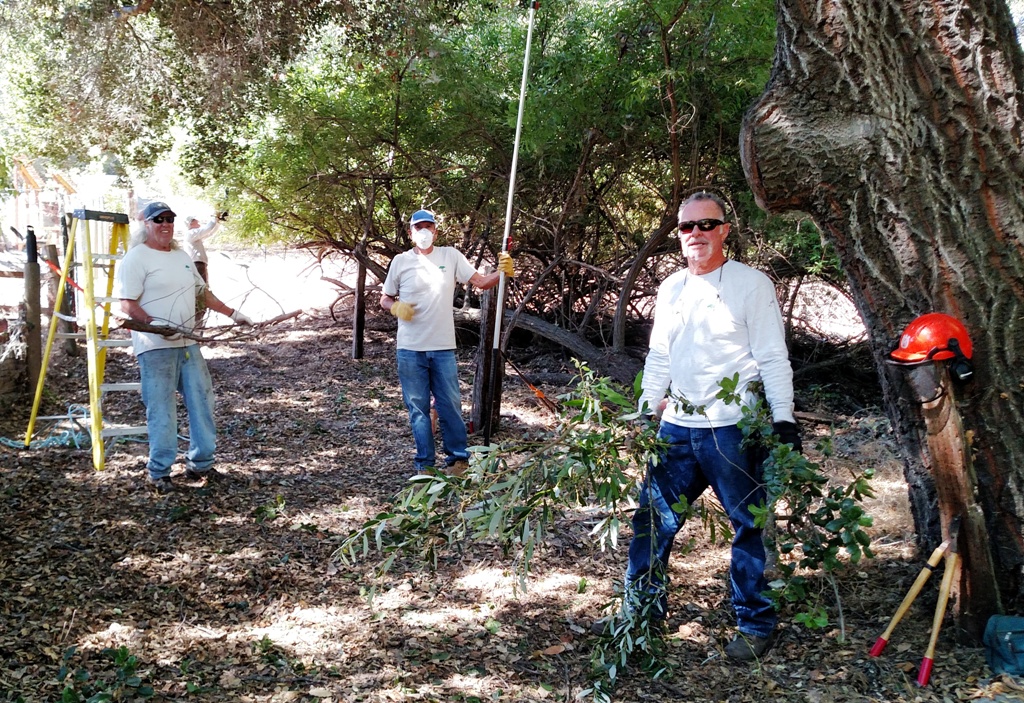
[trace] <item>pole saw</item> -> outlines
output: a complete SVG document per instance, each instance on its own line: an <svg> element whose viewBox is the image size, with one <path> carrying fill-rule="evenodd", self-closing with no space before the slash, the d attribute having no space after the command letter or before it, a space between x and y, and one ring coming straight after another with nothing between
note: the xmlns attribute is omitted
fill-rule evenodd
<svg viewBox="0 0 1024 703"><path fill-rule="evenodd" d="M524 112L532 36L536 11L540 5L539 0L532 0L530 6L528 26L517 118L506 210L504 231L501 251L507 253L509 246L518 157ZM488 400L484 422L484 444L489 446L493 427L492 417L497 387L497 380L502 368L500 342L503 317L506 277L503 271L499 278L491 361L488 380Z"/></svg>

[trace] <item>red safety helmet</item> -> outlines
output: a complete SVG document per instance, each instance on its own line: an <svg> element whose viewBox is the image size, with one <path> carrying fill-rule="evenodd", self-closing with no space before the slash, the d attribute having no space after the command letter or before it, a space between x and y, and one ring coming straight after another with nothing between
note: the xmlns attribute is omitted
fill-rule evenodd
<svg viewBox="0 0 1024 703"><path fill-rule="evenodd" d="M947 360L957 358L970 359L974 350L966 329L960 321L944 313L928 313L920 316L907 325L900 338L898 346L889 354L894 360L905 363L913 363L929 360Z"/></svg>

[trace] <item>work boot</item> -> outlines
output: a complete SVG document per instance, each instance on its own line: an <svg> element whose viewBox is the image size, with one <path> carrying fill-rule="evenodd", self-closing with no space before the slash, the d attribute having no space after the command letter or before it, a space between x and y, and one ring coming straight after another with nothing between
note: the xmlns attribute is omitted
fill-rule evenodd
<svg viewBox="0 0 1024 703"><path fill-rule="evenodd" d="M731 659L737 661L748 662L760 658L770 647L772 638L768 637L763 638L755 635L738 633L734 639L725 647L725 654Z"/></svg>
<svg viewBox="0 0 1024 703"><path fill-rule="evenodd" d="M174 491L174 486L170 477L154 478L150 476L147 480L150 487L159 494L167 494Z"/></svg>
<svg viewBox="0 0 1024 703"><path fill-rule="evenodd" d="M226 475L212 468L203 471L199 471L192 468L187 468L184 475L187 480L192 481L196 481L205 479L207 482L220 480L226 478Z"/></svg>
<svg viewBox="0 0 1024 703"><path fill-rule="evenodd" d="M447 466L447 473L452 476L457 477L461 477L469 468L469 463L465 460L458 460Z"/></svg>

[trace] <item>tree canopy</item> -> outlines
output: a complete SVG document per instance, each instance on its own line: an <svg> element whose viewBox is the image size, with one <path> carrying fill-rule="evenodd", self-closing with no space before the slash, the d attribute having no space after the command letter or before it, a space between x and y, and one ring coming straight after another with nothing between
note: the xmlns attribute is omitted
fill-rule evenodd
<svg viewBox="0 0 1024 703"><path fill-rule="evenodd" d="M124 10L100 1L87 4L32 0L3 4L3 46L12 66L3 82L6 115L3 151L78 160L99 152L112 152L131 167L146 168L169 146L170 126L186 126L190 139L181 167L197 185L230 185L247 213L242 230L255 240L321 241L347 252L367 234L379 265L403 243L399 223L411 208L429 204L447 216L452 238L481 247L502 224L525 32L525 11L517 3L303 3L298 12L288 3L146 3ZM763 0L635 3L556 0L543 6L538 18L521 157L516 220L521 245L545 267L557 259L572 259L614 275L686 188L713 182L729 192L742 186L735 145L741 114L766 81L773 41L771 5ZM594 276L562 263L553 275L584 279Z"/></svg>

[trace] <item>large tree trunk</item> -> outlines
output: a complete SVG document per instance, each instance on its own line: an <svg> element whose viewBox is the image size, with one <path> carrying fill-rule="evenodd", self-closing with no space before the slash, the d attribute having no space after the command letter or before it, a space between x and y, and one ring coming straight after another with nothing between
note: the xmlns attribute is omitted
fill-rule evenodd
<svg viewBox="0 0 1024 703"><path fill-rule="evenodd" d="M1024 594L1024 387L1021 370L1024 366L1024 164L1021 151L1024 120L1024 62L1007 6L1000 0L940 0L894 3L872 0L831 0L821 3L778 0L779 25L775 64L766 92L746 116L741 144L746 174L760 206L772 212L798 210L811 214L841 257L878 364L887 407L904 453L912 506L922 546L934 544L939 534L921 406L910 401L903 377L885 368L884 360L904 326L920 313L941 310L963 320L974 342L975 376L958 394L979 482L979 498L992 539L999 583L1008 599Z"/></svg>

